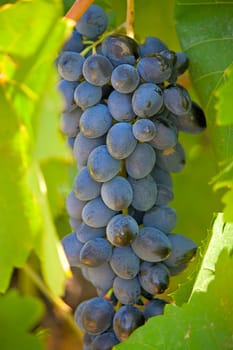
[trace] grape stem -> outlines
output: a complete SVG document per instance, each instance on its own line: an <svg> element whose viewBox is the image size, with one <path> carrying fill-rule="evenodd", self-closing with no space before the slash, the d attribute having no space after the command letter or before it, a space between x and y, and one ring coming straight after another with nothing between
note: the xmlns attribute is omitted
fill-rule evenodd
<svg viewBox="0 0 233 350"><path fill-rule="evenodd" d="M134 38L134 25L135 11L134 0L127 0L127 6L126 23L126 33L128 37Z"/></svg>
<svg viewBox="0 0 233 350"><path fill-rule="evenodd" d="M80 19L81 16L85 13L88 8L93 2L95 0L76 0L69 10L68 11L64 17L72 20L76 22Z"/></svg>

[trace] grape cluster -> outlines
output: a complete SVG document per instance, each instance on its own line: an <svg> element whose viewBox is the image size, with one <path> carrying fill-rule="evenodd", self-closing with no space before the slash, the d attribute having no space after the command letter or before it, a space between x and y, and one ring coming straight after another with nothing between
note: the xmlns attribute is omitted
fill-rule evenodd
<svg viewBox="0 0 233 350"><path fill-rule="evenodd" d="M84 332L84 349L106 350L126 338L150 317L163 313L166 301L157 297L168 288L170 277L183 271L196 252L197 248L195 243L183 235L171 232L176 225L177 219L176 211L168 205L173 198L172 181L170 172L180 172L185 164L185 152L178 140L179 131L190 133L198 133L204 130L206 126L205 116L199 105L192 101L186 89L177 82L177 78L188 68L188 59L185 53L171 51L162 41L154 37L148 37L142 45L126 35L106 35L107 19L105 12L98 5L92 5L80 19L70 38L66 43L56 61L57 70L61 79L57 85L64 97L64 108L61 118L61 129L67 137L78 167L78 173L75 178L73 188L66 200L66 206L73 232L63 238L62 243L70 264L80 268L85 278L96 287L98 296L79 304L74 315L76 323ZM91 47L87 46L90 40L94 42Z"/></svg>

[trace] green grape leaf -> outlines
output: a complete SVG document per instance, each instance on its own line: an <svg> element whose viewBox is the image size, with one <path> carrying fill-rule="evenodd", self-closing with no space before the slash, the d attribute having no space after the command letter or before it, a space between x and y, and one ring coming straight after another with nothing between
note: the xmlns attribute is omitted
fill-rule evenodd
<svg viewBox="0 0 233 350"><path fill-rule="evenodd" d="M0 340L1 348L5 350L11 350L17 348L25 350L42 350L44 347L42 342L36 335L31 332L31 329L36 326L39 320L41 319L43 311L42 305L37 299L30 297L24 297L20 296L16 290L12 290L4 295L0 295Z"/></svg>
<svg viewBox="0 0 233 350"><path fill-rule="evenodd" d="M54 81L54 60L65 38L70 31L67 21L61 21L62 11L61 1L57 0L49 1L19 1L15 4L0 7L0 31L2 39L0 45L1 74L0 87L1 120L0 137L1 141L0 148L1 163L0 182L1 197L0 202L0 217L1 221L0 238L0 291L4 292L8 286L13 268L23 266L31 251L35 246L42 262L42 269L47 283L54 293L61 295L63 291L65 276L62 254L55 228L47 201L46 187L41 186L44 182L32 181L31 178L38 179L40 175L38 164L33 164L33 158L37 160L52 154L49 142L46 143L47 153L38 145L42 143L42 136L35 149L34 139L46 129L45 122L43 128L39 127L38 116L42 114L49 119L51 113L59 110L60 102L56 108L56 102L50 94L51 86ZM54 147L56 157L62 149ZM32 168L35 173L31 174ZM50 138L46 134L46 139ZM60 155L64 157L64 152Z"/></svg>
<svg viewBox="0 0 233 350"><path fill-rule="evenodd" d="M233 79L233 68L231 65L231 67L225 70L224 82L221 86L216 92L216 96L218 100L216 105L217 113L217 121L220 125L224 125L233 124L233 120L232 101Z"/></svg>
<svg viewBox="0 0 233 350"><path fill-rule="evenodd" d="M26 129L20 122L16 113L12 106L11 101L7 100L4 91L0 85L1 124L0 133L1 142L0 146L1 169L0 176L0 219L1 223L0 230L0 292L4 292L7 288L9 283L10 277L14 267L21 267L27 258L29 253L33 246L36 233L38 231L40 223L38 212L34 200L27 183L27 179L25 175L28 166L29 142L29 136Z"/></svg>
<svg viewBox="0 0 233 350"><path fill-rule="evenodd" d="M34 194L35 199L40 205L41 229L40 234L36 236L35 243L35 250L41 262L41 268L44 279L48 286L55 295L62 295L65 287L65 277L70 276L70 268L60 242L57 235L52 216L50 211L48 199L46 193L46 184L42 173L37 163L36 162L31 169L29 181L30 181L30 186Z"/></svg>
<svg viewBox="0 0 233 350"><path fill-rule="evenodd" d="M209 350L230 349L232 346L232 338L233 330L232 317L233 301L232 297L233 287L232 275L233 263L233 239L232 235L233 225L223 223L221 213L217 218L214 224L212 238L208 249L204 257L202 265L191 296L189 302L181 307L170 305L166 306L164 315L153 317L146 324L135 331L127 340L116 347L116 349L123 350L135 349L136 350L174 350L174 344L176 349L188 350L205 349Z"/></svg>
<svg viewBox="0 0 233 350"><path fill-rule="evenodd" d="M208 128L218 161L222 161L233 157L233 126L216 126L216 93L225 80L225 74L231 65L233 60L232 42L233 38L232 28L233 22L233 2L222 0L218 1L210 0L206 1L198 0L194 2L183 0L176 0L176 18L178 35L183 49L189 57L190 61L190 73L192 81L207 115L208 124Z"/></svg>

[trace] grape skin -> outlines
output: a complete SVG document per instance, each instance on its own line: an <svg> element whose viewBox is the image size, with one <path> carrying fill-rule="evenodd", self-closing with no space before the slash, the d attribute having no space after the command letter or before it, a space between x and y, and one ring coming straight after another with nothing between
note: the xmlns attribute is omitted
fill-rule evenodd
<svg viewBox="0 0 233 350"><path fill-rule="evenodd" d="M62 78L68 81L74 82L79 80L82 76L82 68L85 58L78 53L69 51L63 51L58 58L57 62L57 66L58 72Z"/></svg>
<svg viewBox="0 0 233 350"><path fill-rule="evenodd" d="M85 36L90 39L94 39L95 38L104 32L107 26L108 21L107 17L105 13L101 7L97 5L91 5L82 16L79 20L76 26L76 30L81 34Z"/></svg>
<svg viewBox="0 0 233 350"><path fill-rule="evenodd" d="M85 243L81 249L80 254L80 259L81 263L87 266L92 267L96 267L110 260L112 253L112 248L110 244L106 239L102 238L96 238L90 240Z"/></svg>
<svg viewBox="0 0 233 350"><path fill-rule="evenodd" d="M100 102L100 101L102 97L102 89L99 87L91 84L86 81L82 81L77 87L74 92L74 98L75 102L78 106L84 110Z"/></svg>
<svg viewBox="0 0 233 350"><path fill-rule="evenodd" d="M149 119L142 118L142 119L137 120L133 125L133 126L132 130L135 137L138 141L145 142L151 141L155 136L157 132L157 130L154 122Z"/></svg>
<svg viewBox="0 0 233 350"><path fill-rule="evenodd" d="M168 206L162 206L158 207L154 207L152 208L144 214L143 221L144 226L154 227L157 228L165 233L169 232L176 226L177 222L177 215L175 209L172 208Z"/></svg>
<svg viewBox="0 0 233 350"><path fill-rule="evenodd" d="M128 180L130 183L133 189L133 200L131 204L136 210L141 211L146 211L150 209L155 205L157 196L157 187L155 182L152 177L152 176L149 175L141 179L136 179L129 177Z"/></svg>
<svg viewBox="0 0 233 350"><path fill-rule="evenodd" d="M153 83L157 84L161 83L166 80L168 80L171 75L172 71L171 67L168 63L166 59L161 55L157 54L156 56L152 57L145 57L139 60L138 65L137 63L137 68L140 75L143 80L144 81L148 83Z"/></svg>
<svg viewBox="0 0 233 350"><path fill-rule="evenodd" d="M156 159L156 155L154 150L149 144L143 143L145 144L137 144L136 148L135 149L127 158L125 162L126 171L131 178L137 179L141 179L149 175L153 168L155 164Z"/></svg>
<svg viewBox="0 0 233 350"><path fill-rule="evenodd" d="M64 104L63 108L63 112L70 112L77 108L77 106L74 100L74 92L78 84L77 82L69 81L63 79L59 81L59 82L57 85L57 89L59 90L62 95Z"/></svg>
<svg viewBox="0 0 233 350"><path fill-rule="evenodd" d="M122 341L126 340L133 331L137 328L144 324L144 318L143 314L140 309L132 305L123 305L115 314L113 320L113 329L117 337L120 341Z"/></svg>
<svg viewBox="0 0 233 350"><path fill-rule="evenodd" d="M82 310L81 317L83 327L85 331L91 334L96 335L100 334L105 331L111 326L114 314L114 310L112 305L107 301L102 298L98 297L94 297L86 302Z"/></svg>
<svg viewBox="0 0 233 350"><path fill-rule="evenodd" d="M137 277L136 277L132 279L123 279L117 276L114 280L113 285L113 290L115 295L119 301L123 304L134 304L138 302L140 295L140 284Z"/></svg>
<svg viewBox="0 0 233 350"><path fill-rule="evenodd" d="M143 118L151 117L158 112L161 108L163 104L163 98L161 89L155 84L149 83L144 83L139 86L135 91L132 98L132 103L133 109L136 115Z"/></svg>
<svg viewBox="0 0 233 350"><path fill-rule="evenodd" d="M140 283L144 290L153 295L160 294L162 293L168 288L170 275L169 272L168 268L162 263L157 263L155 264L144 261L141 265L140 269L139 278Z"/></svg>
<svg viewBox="0 0 233 350"><path fill-rule="evenodd" d="M83 135L89 138L97 138L103 136L108 130L111 127L112 123L112 117L107 107L103 104L97 104L97 105L90 107L84 111L80 119L80 129Z"/></svg>
<svg viewBox="0 0 233 350"><path fill-rule="evenodd" d="M108 239L113 245L121 247L121 246L125 246L132 243L136 237L139 231L139 228L137 222L130 215L124 214L119 214L115 216L108 222L106 230L106 234Z"/></svg>
<svg viewBox="0 0 233 350"><path fill-rule="evenodd" d="M133 191L131 186L129 182L124 178L120 176L115 177L109 181L104 183L101 188L101 196L104 202L110 209L118 211L128 207L131 203L133 198Z"/></svg>
<svg viewBox="0 0 233 350"><path fill-rule="evenodd" d="M90 240L97 238L101 238L105 237L106 231L106 227L94 228L89 226L82 222L76 230L76 235L80 242L85 243L89 241Z"/></svg>
<svg viewBox="0 0 233 350"><path fill-rule="evenodd" d="M112 157L112 156L105 145L101 145L101 146L96 147L89 155L87 164L89 172L91 176L95 181L100 182L106 182L110 180L117 175L121 168L121 161Z"/></svg>
<svg viewBox="0 0 233 350"><path fill-rule="evenodd" d="M84 166L79 172L77 176L76 176L74 180L73 191L76 197L81 200L86 201L93 199L99 196L100 194L101 187L101 183L100 183L96 181L91 177L89 172L87 166Z"/></svg>
<svg viewBox="0 0 233 350"><path fill-rule="evenodd" d="M63 237L62 241L61 239L61 244L62 244L67 258L70 265L70 266L81 267L80 252L83 246L83 243L78 240L75 233L70 233Z"/></svg>
<svg viewBox="0 0 233 350"><path fill-rule="evenodd" d="M171 252L172 247L170 241L165 234L161 231L153 227L145 227L140 229L138 234L135 239L132 243L132 247L137 256L143 260L150 262L159 262L167 259Z"/></svg>
<svg viewBox="0 0 233 350"><path fill-rule="evenodd" d="M73 191L71 191L66 198L66 209L70 217L74 218L75 219L81 220L82 216L82 211L87 202L86 201L82 201L76 197Z"/></svg>
<svg viewBox="0 0 233 350"><path fill-rule="evenodd" d="M108 291L111 287L112 289L113 282L116 276L109 264L110 263L105 263L97 267L95 267L87 268L86 271L88 276L88 280L105 295Z"/></svg>
<svg viewBox="0 0 233 350"><path fill-rule="evenodd" d="M83 74L86 80L93 85L102 87L110 81L113 68L112 64L111 63L108 59L108 58L104 56L99 54L95 54L88 57L85 61L83 65Z"/></svg>
<svg viewBox="0 0 233 350"><path fill-rule="evenodd" d="M69 112L63 112L61 116L60 124L60 128L63 133L64 134L69 137L76 137L79 131L79 124L82 112L82 110L78 107L73 110Z"/></svg>
<svg viewBox="0 0 233 350"><path fill-rule="evenodd" d="M134 136L132 130L132 126L129 124L125 122L121 122L114 125L109 129L106 140L106 144L110 154L116 159L124 159L128 157L134 150L137 144L137 141Z"/></svg>
<svg viewBox="0 0 233 350"><path fill-rule="evenodd" d="M115 247L113 250L110 262L110 264L113 270L116 274L118 276L121 278L126 279L130 279L134 278L138 274L140 265L140 261L130 246L127 246L123 247Z"/></svg>
<svg viewBox="0 0 233 350"><path fill-rule="evenodd" d="M73 150L74 157L77 163L78 167L82 167L87 165L88 157L92 150L105 143L105 138L104 136L92 139L85 137L82 132L79 132L75 140Z"/></svg>
<svg viewBox="0 0 233 350"><path fill-rule="evenodd" d="M108 107L111 114L115 120L124 122L125 121L131 121L135 118L135 114L132 108L132 94L124 94L115 90L113 91L112 91L108 98Z"/></svg>
<svg viewBox="0 0 233 350"><path fill-rule="evenodd" d="M117 66L113 71L111 77L111 83L114 89L119 92L122 93L129 94L127 93L132 93L137 87L139 83L140 79L139 75L136 69L132 66L128 64L124 64Z"/></svg>
<svg viewBox="0 0 233 350"><path fill-rule="evenodd" d="M112 210L106 206L100 196L96 198L87 202L82 211L82 218L84 222L85 223L89 226L96 228L107 226L108 223L111 218L116 214L117 214L117 211Z"/></svg>

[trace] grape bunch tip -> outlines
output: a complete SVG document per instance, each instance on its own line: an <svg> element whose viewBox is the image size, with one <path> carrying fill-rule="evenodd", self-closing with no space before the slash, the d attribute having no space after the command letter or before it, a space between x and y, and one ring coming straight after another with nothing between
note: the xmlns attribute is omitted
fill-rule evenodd
<svg viewBox="0 0 233 350"><path fill-rule="evenodd" d="M57 86L64 100L60 126L61 130L67 137L67 141L72 150L78 169L72 189L66 199L66 207L72 232L66 235L61 241L71 266L80 268L85 278L95 286L98 296L83 302L75 308L74 317L76 324L84 333L83 342L84 350L110 350L115 345L127 339L134 330L142 325L151 317L163 314L167 301L159 296L167 290L171 278L185 269L196 254L197 246L193 241L183 235L172 232L177 222L176 210L168 205L174 197L170 173L180 172L184 168L186 161L185 152L178 139L179 131L194 134L202 132L206 127L206 121L204 113L200 106L190 98L188 91L176 81L187 70L189 61L185 53L172 51L157 37L147 37L142 44L121 33L107 35L107 17L102 8L92 4L80 19L56 60L56 67L60 79Z"/></svg>

